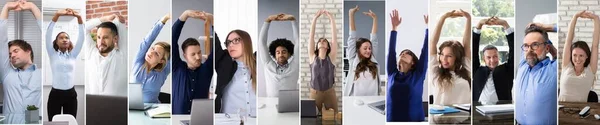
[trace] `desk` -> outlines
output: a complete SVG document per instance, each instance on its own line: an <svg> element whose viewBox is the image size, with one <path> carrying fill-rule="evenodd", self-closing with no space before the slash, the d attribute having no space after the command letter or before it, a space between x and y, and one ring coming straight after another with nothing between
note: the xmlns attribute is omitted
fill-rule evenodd
<svg viewBox="0 0 600 125"><path fill-rule="evenodd" d="M471 116L470 112L465 111L453 106L448 106L450 107L458 109L460 112L455 113L443 114L429 114L428 121L432 124L471 124ZM430 109L433 106L429 106Z"/></svg>
<svg viewBox="0 0 600 125"><path fill-rule="evenodd" d="M149 116L145 115L145 111L137 110L129 110L128 117L128 124L133 125L169 125L170 119L171 118L152 118ZM152 106L169 106L172 104L155 104Z"/></svg>
<svg viewBox="0 0 600 125"><path fill-rule="evenodd" d="M5 117L4 118L1 122L0 120L0 124L40 124L41 122L41 115L39 120L34 122L26 122L26 120L25 113L13 113L9 114L2 114L0 115Z"/></svg>
<svg viewBox="0 0 600 125"><path fill-rule="evenodd" d="M65 121L51 121L53 122L48 121L44 121L43 124L44 125L69 125L69 122Z"/></svg>
<svg viewBox="0 0 600 125"><path fill-rule="evenodd" d="M223 113L215 113L214 125L239 125L239 123L223 123L223 121L227 121L227 119L224 119L225 117ZM171 116L172 120L172 124L170 125L181 125L181 121L184 120L190 120L190 115L173 115ZM244 125L256 125L256 118L252 118L248 117L247 119L247 123ZM235 114L230 114L231 118L235 118L239 119L239 117Z"/></svg>
<svg viewBox="0 0 600 125"><path fill-rule="evenodd" d="M386 120L386 116L367 106L371 103L380 101L385 100L385 96L344 96L343 99L343 114L342 123L345 125L374 125L385 124ZM359 105L355 104L356 99L357 100L363 101L364 105Z"/></svg>
<svg viewBox="0 0 600 125"><path fill-rule="evenodd" d="M278 103L278 98L268 97L259 97L258 99L258 103L260 103L256 106L259 107L264 104L266 106L258 109L257 116L261 118L258 122L262 125L279 125L283 124L290 125L299 125L300 123L299 119L300 117L299 112L294 112L278 113L277 107L276 106Z"/></svg>
<svg viewBox="0 0 600 125"><path fill-rule="evenodd" d="M563 107L559 109L558 113L559 115L559 124L576 124L580 125L589 124L589 125L594 124L599 124L600 120L596 120L593 115L595 114L599 114L600 116L600 103L586 102L559 102L559 105L563 105ZM582 119L578 114L585 106L590 106L590 111L589 113L590 115Z"/></svg>
<svg viewBox="0 0 600 125"><path fill-rule="evenodd" d="M473 124L484 124L489 125L487 124L500 125L513 125L514 123L514 111L513 109L513 113L498 115L493 115L487 114L489 115L484 115L477 111L475 107L475 106L479 106L483 105L479 102L472 102L474 103L472 107L473 115ZM510 100L502 100L500 101L499 101L495 104L512 104L512 101Z"/></svg>

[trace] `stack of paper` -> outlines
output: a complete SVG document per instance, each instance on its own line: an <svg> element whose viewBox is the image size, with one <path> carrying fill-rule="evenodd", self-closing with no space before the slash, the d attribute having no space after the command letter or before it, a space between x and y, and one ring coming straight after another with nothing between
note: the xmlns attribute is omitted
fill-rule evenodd
<svg viewBox="0 0 600 125"><path fill-rule="evenodd" d="M484 114L488 114L503 113L510 113L514 112L514 104L502 104L500 105L490 105L480 106L476 106L477 111Z"/></svg>

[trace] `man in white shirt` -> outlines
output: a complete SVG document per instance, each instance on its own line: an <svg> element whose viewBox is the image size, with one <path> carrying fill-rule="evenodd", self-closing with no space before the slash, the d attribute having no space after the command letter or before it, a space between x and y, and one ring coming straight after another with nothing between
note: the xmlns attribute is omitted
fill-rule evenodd
<svg viewBox="0 0 600 125"><path fill-rule="evenodd" d="M114 15L106 16L100 18L88 20L86 23L86 32L87 36L86 41L87 51L85 59L86 71L86 90L87 94L113 95L116 96L127 96L127 49L127 30L125 27L125 18L115 13ZM92 29L97 28L96 35L90 35ZM91 37L94 36L95 39Z"/></svg>

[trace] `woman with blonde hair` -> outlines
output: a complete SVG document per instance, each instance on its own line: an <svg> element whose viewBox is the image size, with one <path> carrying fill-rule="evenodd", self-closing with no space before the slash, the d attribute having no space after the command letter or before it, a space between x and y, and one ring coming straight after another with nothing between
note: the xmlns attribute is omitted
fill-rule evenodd
<svg viewBox="0 0 600 125"><path fill-rule="evenodd" d="M170 19L170 15L165 15L161 20L157 21L154 25L152 29L148 34L143 40L140 45L140 49L137 54L134 60L133 68L130 77L133 83L142 83L143 101L145 103L160 103L158 98L160 90L171 71L170 62L171 62L170 55L171 48L169 44L165 42L156 42L153 46L152 44L156 39L166 22Z"/></svg>

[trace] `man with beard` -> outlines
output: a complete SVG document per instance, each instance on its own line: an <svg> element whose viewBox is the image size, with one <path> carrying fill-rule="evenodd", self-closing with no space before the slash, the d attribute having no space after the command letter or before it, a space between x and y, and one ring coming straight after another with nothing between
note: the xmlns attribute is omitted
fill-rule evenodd
<svg viewBox="0 0 600 125"><path fill-rule="evenodd" d="M515 111L517 123L522 124L557 124L557 103L557 63L556 58L557 53L556 49L548 38L547 29L553 29L554 33L557 30L552 25L532 24L525 30L525 37L523 40L523 44L521 47L524 53L518 66L517 75L515 80L517 84L514 85ZM553 60L546 56L549 52L553 56Z"/></svg>
<svg viewBox="0 0 600 125"><path fill-rule="evenodd" d="M85 64L87 68L86 76L86 90L87 94L113 95L118 96L127 96L127 64L127 34L125 26L125 18L117 14L89 20L85 23L87 36L86 41L87 51ZM96 27L95 41L90 33Z"/></svg>
<svg viewBox="0 0 600 125"><path fill-rule="evenodd" d="M513 85L514 58L513 54L514 50L514 29L508 25L506 21L497 17L492 17L490 18L482 19L474 30L472 36L474 52L473 71L475 71L473 79L473 96L472 100L475 102L479 101L483 104L493 104L500 100L512 100L511 93ZM506 39L508 44L509 50L507 62L499 65L499 58L498 49L492 45L487 45L483 50L483 55L485 66L481 66L479 59L479 50L481 30L483 25L498 25L502 26L506 35Z"/></svg>
<svg viewBox="0 0 600 125"><path fill-rule="evenodd" d="M298 41L298 34L297 23L293 15L285 14L278 14L276 15L272 15L267 18L262 26L259 39L260 43L259 47L259 51L262 51L260 56L260 60L265 68L265 77L267 93L267 96L272 97L278 97L279 90L294 90L298 88L298 83L297 85L299 74L298 75L299 68L299 56L290 57L299 52L299 46L294 44L290 40L283 38L277 39L271 42L267 48L268 31L271 21L288 21L292 24L293 37L292 41Z"/></svg>

